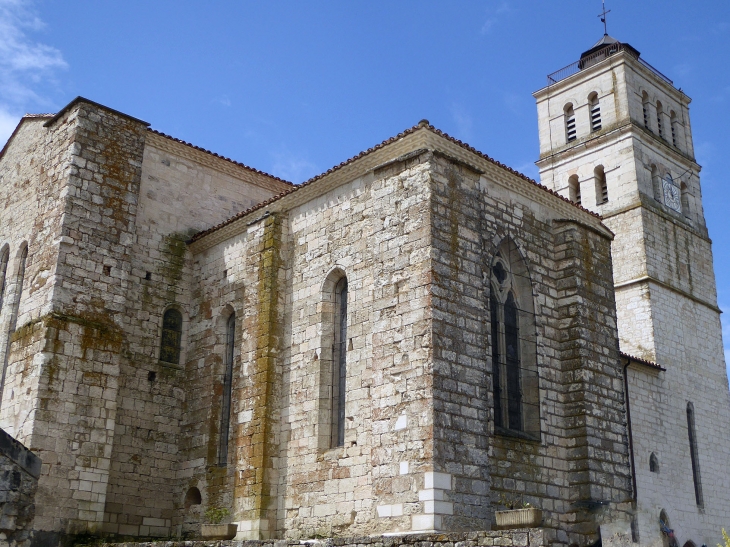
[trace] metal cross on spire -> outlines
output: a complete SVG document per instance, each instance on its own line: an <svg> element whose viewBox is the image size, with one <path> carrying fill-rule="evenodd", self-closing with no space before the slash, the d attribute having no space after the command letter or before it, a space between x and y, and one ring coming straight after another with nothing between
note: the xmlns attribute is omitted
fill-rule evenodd
<svg viewBox="0 0 730 547"><path fill-rule="evenodd" d="M608 35L607 31L607 27L606 16L611 10L606 11L605 6L605 0L602 0L603 12L597 16L601 19L601 21L604 25L604 35Z"/></svg>

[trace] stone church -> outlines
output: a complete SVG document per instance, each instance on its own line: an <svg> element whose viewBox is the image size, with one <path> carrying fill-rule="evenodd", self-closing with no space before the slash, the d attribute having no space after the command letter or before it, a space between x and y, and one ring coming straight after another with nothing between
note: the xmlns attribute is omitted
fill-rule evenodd
<svg viewBox="0 0 730 547"><path fill-rule="evenodd" d="M730 523L730 403L712 258L689 119L689 98L629 45L605 36L574 63L550 76L537 98L540 184L423 122L298 186L154 130L141 120L79 97L54 115L25 115L0 154L0 426L42 460L35 499L33 544L46 546L80 533L121 537L196 537L207 512L218 512L237 525L237 539L340 537L495 530L495 511L527 503L542 510L543 545L586 546L611 540L644 545L714 546Z"/></svg>

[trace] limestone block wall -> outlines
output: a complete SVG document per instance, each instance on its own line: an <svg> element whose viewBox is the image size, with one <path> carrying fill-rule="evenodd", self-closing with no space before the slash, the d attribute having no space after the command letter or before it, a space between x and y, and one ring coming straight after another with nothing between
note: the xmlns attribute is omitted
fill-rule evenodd
<svg viewBox="0 0 730 547"><path fill-rule="evenodd" d="M627 521L630 480L620 379L621 372L612 336L616 335L611 269L609 233L577 228L568 240L558 210L538 205L539 197L528 194L522 183L496 169L483 171L436 156L433 162L434 346L434 468L452 481L449 512L438 516L447 530L491 525L492 511L499 506L499 497L517 497L545 510L546 540L554 544L590 541L602 522ZM539 433L536 437L502 434L494 431L489 324L489 270L495 252L506 237L512 239L527 264L534 301L536 333L532 334L536 340L539 383ZM574 506L575 500L609 499L612 507L603 521ZM582 278L574 289L582 295L579 301L568 285ZM597 400L610 400L612 404L599 408ZM584 413L595 418L581 423ZM489 467L477 465L486 457ZM612 469L602 475L596 468Z"/></svg>
<svg viewBox="0 0 730 547"><path fill-rule="evenodd" d="M126 359L121 366L118 399L119 407L104 524L104 532L128 535L165 536L170 534L175 511L184 505L184 493L178 491L177 484L180 426L187 385L184 367L190 340L191 258L185 243L193 233L213 226L261 201L290 188L288 183L158 133L147 130L142 158L138 206L134 238L131 242L130 297L125 300ZM178 310L183 316L182 344L180 362L176 364L160 361L160 344L164 312L171 308Z"/></svg>
<svg viewBox="0 0 730 547"><path fill-rule="evenodd" d="M434 477L431 466L428 360L431 342L426 312L429 278L427 164L417 159L373 172L281 214L252 223L245 233L194 256L201 290L193 313L200 321L191 333L192 352L186 370L200 387L185 404L191 432L180 474L183 488L199 487L204 504L230 507L242 537L277 535L296 536L411 530L416 520L410 516L423 510L419 494ZM347 398L344 446L330 448L331 411L329 407L332 351L329 335L333 311L327 281L346 274L348 282ZM217 468L223 352L221 323L232 310L236 313L239 359L235 365L229 464ZM265 399L273 405L269 415L262 415ZM281 312L265 320L278 301ZM263 283L272 277L277 286L268 288ZM276 383L267 394L262 383Z"/></svg>
<svg viewBox="0 0 730 547"><path fill-rule="evenodd" d="M0 202L2 206L0 217L0 256L6 249L9 257L4 279L4 291L0 298L0 363L5 369L5 389L2 395L0 422L5 431L29 444L33 428L33 414L37 406L37 393L40 376L39 362L31 359L17 364L10 359L9 346L12 332L49 311L50 294L56 278L56 267L61 235L60 222L64 204L62 193L64 176L71 167L70 153L65 150L69 140L69 126L51 129L43 127L48 117L25 117L0 155ZM19 283L21 266L21 254L26 244L28 251L21 287Z"/></svg>

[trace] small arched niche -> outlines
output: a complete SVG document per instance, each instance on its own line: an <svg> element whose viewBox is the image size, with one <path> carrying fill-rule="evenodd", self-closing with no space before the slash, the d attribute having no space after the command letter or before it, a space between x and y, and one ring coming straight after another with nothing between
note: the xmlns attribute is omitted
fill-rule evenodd
<svg viewBox="0 0 730 547"><path fill-rule="evenodd" d="M200 490L196 487L192 487L187 490L184 500L184 508L187 510L194 506L201 505L202 503L202 498Z"/></svg>
<svg viewBox="0 0 730 547"><path fill-rule="evenodd" d="M659 464L657 456L652 452L649 459L649 466L650 472L657 473L659 473Z"/></svg>

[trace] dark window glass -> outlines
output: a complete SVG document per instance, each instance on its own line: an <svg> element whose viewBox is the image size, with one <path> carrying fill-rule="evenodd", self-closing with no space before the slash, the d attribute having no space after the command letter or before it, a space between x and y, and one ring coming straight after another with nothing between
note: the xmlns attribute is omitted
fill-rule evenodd
<svg viewBox="0 0 730 547"><path fill-rule="evenodd" d="M182 327L182 314L178 311L174 309L168 309L163 316L163 326L159 360L161 361L173 364L179 364L181 343Z"/></svg>
<svg viewBox="0 0 730 547"><path fill-rule="evenodd" d="M687 406L687 417L690 452L694 486L696 500L696 504L701 507L703 506L702 492L701 487L700 472L697 449L697 443L694 416L693 404L690 402Z"/></svg>
<svg viewBox="0 0 730 547"><path fill-rule="evenodd" d="M225 369L223 383L223 392L221 408L221 421L219 443L219 459L218 463L221 467L227 465L231 407L233 367L235 346L235 313L232 313L228 319L226 327L226 343L224 361Z"/></svg>
<svg viewBox="0 0 730 547"><path fill-rule="evenodd" d="M346 368L347 336L347 307L348 287L346 278L342 278L338 283L335 289L335 317L334 326L335 332L333 354L334 358L333 363L333 427L332 442L333 446L343 446L345 434L345 412L347 372Z"/></svg>
<svg viewBox="0 0 730 547"><path fill-rule="evenodd" d="M501 369L499 348L500 344L499 339L499 329L498 302L493 294L490 298L491 329L492 347L492 360L494 408L494 413L495 425L499 427L503 427L502 412L501 386L500 369Z"/></svg>
<svg viewBox="0 0 730 547"><path fill-rule="evenodd" d="M505 325L505 334L507 385L508 413L509 425L510 429L522 430L522 422L521 415L522 401L520 383L519 332L517 307L512 293L510 292L504 307Z"/></svg>

